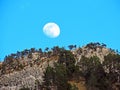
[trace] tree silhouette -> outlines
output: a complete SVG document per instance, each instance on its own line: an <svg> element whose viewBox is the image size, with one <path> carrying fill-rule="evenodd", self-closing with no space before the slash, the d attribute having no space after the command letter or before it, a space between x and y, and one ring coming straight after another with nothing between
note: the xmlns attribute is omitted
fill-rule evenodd
<svg viewBox="0 0 120 90"><path fill-rule="evenodd" d="M55 46L51 49L53 50L53 55L58 55L58 53L60 53L61 48L60 50L59 46Z"/></svg>
<svg viewBox="0 0 120 90"><path fill-rule="evenodd" d="M35 48L31 48L30 52L33 53L36 51Z"/></svg>
<svg viewBox="0 0 120 90"><path fill-rule="evenodd" d="M74 48L76 48L76 45L70 45L67 47L71 50Z"/></svg>

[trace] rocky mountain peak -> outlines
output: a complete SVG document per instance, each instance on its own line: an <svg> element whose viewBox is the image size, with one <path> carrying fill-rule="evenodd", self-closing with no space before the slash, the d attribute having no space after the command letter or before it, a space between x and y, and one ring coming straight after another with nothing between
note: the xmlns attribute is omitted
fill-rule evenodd
<svg viewBox="0 0 120 90"><path fill-rule="evenodd" d="M28 88L27 87L31 88L31 90L34 90L36 86L36 81L40 83L41 86L44 81L43 76L44 76L44 72L48 66L54 67L54 63L59 61L60 55L60 54L64 56L66 49L64 48L59 48L57 45L50 50L49 51L47 47L45 50L47 50L44 52L43 53L41 49L37 50L34 50L36 49L32 48L29 50L27 50L27 49L21 52L17 52L16 54L12 54L8 56L6 56L5 60L1 63L0 64L0 90L20 90L20 88L24 87ZM100 60L101 64L104 60L104 57L108 55L109 54L118 54L113 50L108 48L107 49L105 44L95 43L90 43L85 46L81 47L76 47L76 45L71 45L69 46L70 50L66 50L71 52L74 56L76 62L75 63L76 66L78 62L79 63L82 57L83 56L89 58L95 56L97 56Z"/></svg>

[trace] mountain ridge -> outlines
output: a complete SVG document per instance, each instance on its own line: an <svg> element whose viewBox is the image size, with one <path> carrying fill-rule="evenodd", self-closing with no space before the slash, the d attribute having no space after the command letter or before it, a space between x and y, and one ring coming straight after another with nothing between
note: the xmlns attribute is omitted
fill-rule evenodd
<svg viewBox="0 0 120 90"><path fill-rule="evenodd" d="M31 48L31 50L25 50L21 52L17 52L17 54L11 54L11 55L6 57L4 61L1 63L0 68L0 90L20 90L20 88L24 87L28 87L32 89L30 90L34 90L36 85L35 84L36 80L38 80L41 85L44 81L44 73L47 67L49 66L54 67L54 63L57 63L60 57L61 57L60 54L61 51L63 56L65 48L61 48L57 46L56 46L49 50L49 48L46 48L44 52L40 49L36 51L34 48ZM99 58L101 63L103 63L104 59L104 57L108 55L109 54L118 54L114 50L106 48L106 45L104 44L101 45L100 43L90 43L85 46L81 48L82 47L76 47L76 45L70 45L68 46L70 50L66 50L72 52L73 55L75 59L75 65L79 64L82 57L83 56L87 58L90 58L96 56Z"/></svg>

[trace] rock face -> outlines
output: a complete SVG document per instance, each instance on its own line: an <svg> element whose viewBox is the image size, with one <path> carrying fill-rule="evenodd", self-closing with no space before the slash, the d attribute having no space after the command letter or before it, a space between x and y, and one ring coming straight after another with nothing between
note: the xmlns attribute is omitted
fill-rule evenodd
<svg viewBox="0 0 120 90"><path fill-rule="evenodd" d="M19 90L20 88L25 86L26 87L31 87L33 90L32 85L34 87L35 85L35 76L31 76L33 75L27 72L29 71L23 71L19 72L15 72L10 75L6 75L1 77L1 89L0 90L4 90L2 89L7 90ZM27 73L29 74L26 74Z"/></svg>
<svg viewBox="0 0 120 90"><path fill-rule="evenodd" d="M50 60L52 61L49 61L45 60L45 61L40 64L41 65L36 65L36 64L31 67L30 65L27 66L23 69L19 71L14 71L13 73L2 75L0 77L0 90L19 90L24 87L26 88L28 87L32 89L30 90L34 90L37 85L36 82L37 80L41 85L43 82L43 74L44 76L43 71L44 73L45 69L48 65L49 64L51 66L53 66L54 61Z"/></svg>
<svg viewBox="0 0 120 90"><path fill-rule="evenodd" d="M77 49L72 51L75 56L76 54L77 60L76 64L77 63L80 62L81 57L84 56L89 58L93 56L96 56L100 59L101 63L104 61L104 56L105 56L111 53L114 54L116 53L112 51L111 50L104 47L100 48L101 47L96 47L94 51L94 49L90 49L89 47L81 47L83 48L79 48Z"/></svg>
<svg viewBox="0 0 120 90"><path fill-rule="evenodd" d="M0 64L0 90L19 90L24 87L26 88L28 87L32 89L30 90L34 90L37 85L36 83L37 81L42 84L44 82L43 79L44 74L43 73L48 65L55 67L54 66L54 62L57 62L59 54L55 56L51 54L53 53L51 52L47 54L45 53L41 55L41 53L39 52L33 52L35 53L25 55L24 57L20 57L16 59L12 60L10 58L11 62L7 61L6 60L7 64L3 62L3 63ZM81 48L77 48L71 51L74 55L76 59L76 65L79 61L80 62L82 56L89 57L87 58L94 56L98 56L100 59L101 63L103 62L104 58L104 56L109 55L107 54L111 53L115 54L116 53L111 50L106 48L99 45L93 45L89 44ZM19 70L14 70L14 68L18 68ZM3 73L5 69L6 71L7 72ZM23 67L19 69L18 67ZM5 66L5 67L2 66L6 65ZM11 66L12 64L12 68Z"/></svg>

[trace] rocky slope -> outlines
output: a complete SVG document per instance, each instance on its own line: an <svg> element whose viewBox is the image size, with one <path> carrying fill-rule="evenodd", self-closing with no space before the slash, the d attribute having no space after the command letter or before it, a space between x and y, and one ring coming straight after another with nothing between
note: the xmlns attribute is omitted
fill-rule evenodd
<svg viewBox="0 0 120 90"><path fill-rule="evenodd" d="M41 52L35 51L30 53L30 52L22 56L17 57L14 55L13 54L14 58L7 57L0 65L0 90L18 90L23 87L28 87L32 89L30 90L34 90L36 86L37 86L36 81L38 81L42 84L44 82L43 79L44 74L42 73L44 72L46 67L49 65L53 67L54 67L54 62L58 62L57 61L59 58L59 49L54 48L54 49L45 52ZM100 58L101 64L104 60L104 56L108 55L110 53L114 54L116 53L112 50L105 47L105 45L101 45L97 43L90 43L83 47L79 48L75 48L71 49L71 51L74 55L76 59L76 64L80 62L82 56L89 57L94 56L98 56Z"/></svg>

